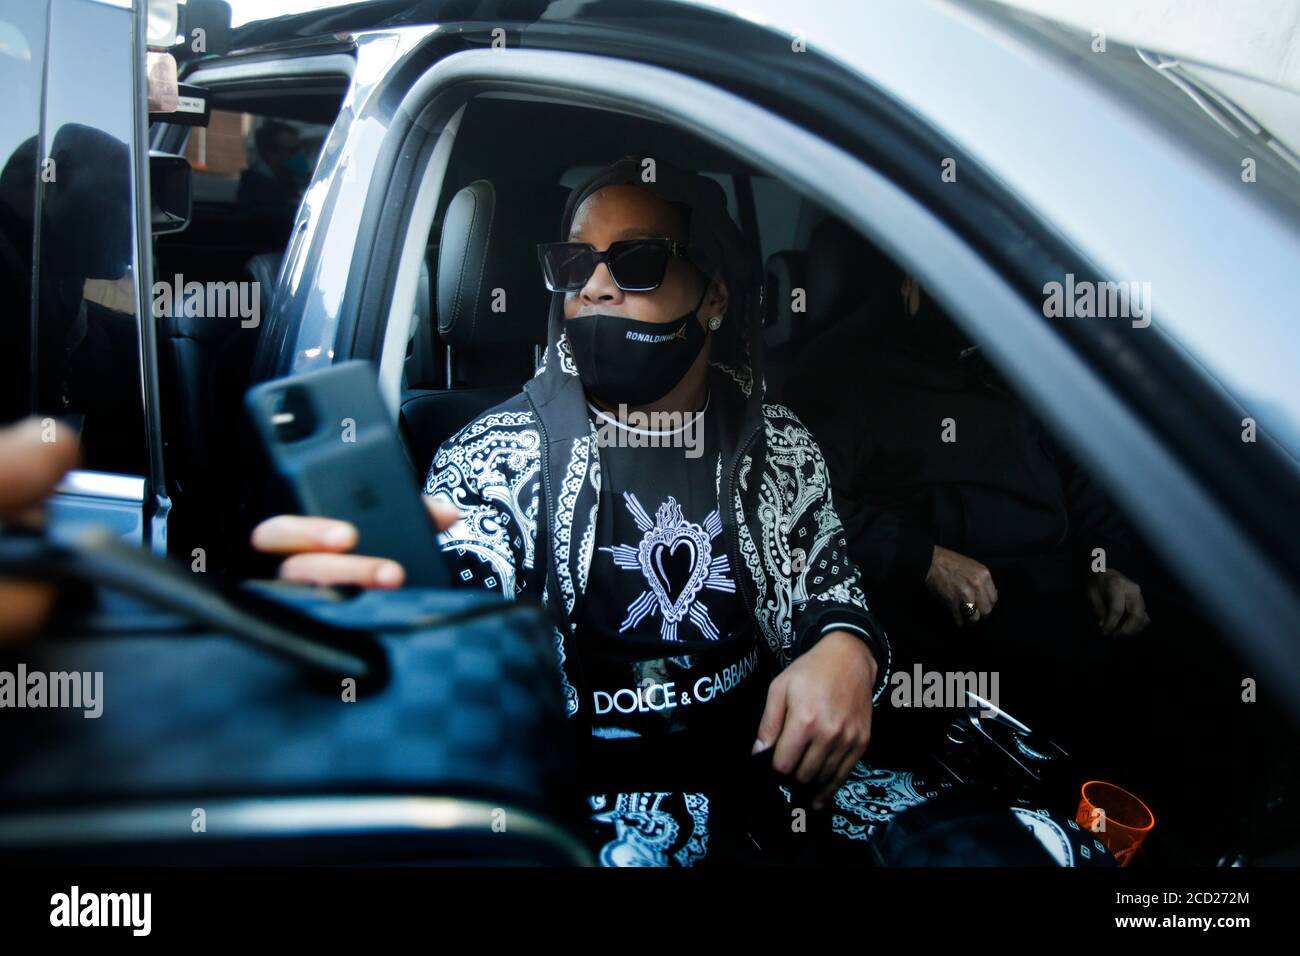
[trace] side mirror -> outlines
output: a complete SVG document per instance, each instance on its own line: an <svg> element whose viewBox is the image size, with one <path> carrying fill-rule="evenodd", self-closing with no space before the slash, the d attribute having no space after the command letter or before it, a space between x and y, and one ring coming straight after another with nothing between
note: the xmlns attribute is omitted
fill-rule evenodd
<svg viewBox="0 0 1300 956"><path fill-rule="evenodd" d="M183 231L190 223L192 207L192 171L188 160L182 156L154 151L149 155L151 208L150 213L152 235L161 235Z"/></svg>

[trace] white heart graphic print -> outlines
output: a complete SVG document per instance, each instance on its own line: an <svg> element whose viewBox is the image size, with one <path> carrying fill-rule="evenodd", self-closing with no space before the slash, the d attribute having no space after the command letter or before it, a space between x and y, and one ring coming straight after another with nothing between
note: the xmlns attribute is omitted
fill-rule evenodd
<svg viewBox="0 0 1300 956"><path fill-rule="evenodd" d="M708 515L702 525L686 519L678 502L671 496L658 506L653 522L634 494L623 492L624 504L643 535L638 545L622 544L600 548L611 553L617 568L640 572L648 587L628 605L627 616L618 629L622 634L637 626L647 615L659 613L661 638L667 641L680 640L676 631L680 622L689 621L707 640L719 640L720 634L705 605L698 600L701 590L706 589L735 593L726 554L713 555L713 542L721 536L722 527L719 513L716 509Z"/></svg>

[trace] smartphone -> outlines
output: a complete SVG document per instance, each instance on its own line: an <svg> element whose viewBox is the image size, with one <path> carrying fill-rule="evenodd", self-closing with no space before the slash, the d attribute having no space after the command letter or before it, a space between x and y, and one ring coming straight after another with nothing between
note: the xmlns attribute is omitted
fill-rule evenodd
<svg viewBox="0 0 1300 956"><path fill-rule="evenodd" d="M351 361L258 385L248 391L245 403L268 457L291 490L301 513L347 520L359 530L356 554L390 558L400 563L406 571L405 587L452 587L451 570L437 547L435 526L421 498L412 469L379 389L375 365L364 361Z"/></svg>

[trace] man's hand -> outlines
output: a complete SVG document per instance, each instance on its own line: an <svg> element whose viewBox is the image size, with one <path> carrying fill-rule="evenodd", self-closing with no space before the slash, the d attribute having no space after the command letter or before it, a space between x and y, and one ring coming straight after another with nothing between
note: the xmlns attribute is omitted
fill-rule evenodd
<svg viewBox="0 0 1300 956"><path fill-rule="evenodd" d="M0 522L38 521L41 503L50 494L65 472L78 464L80 457L78 436L64 426L55 424L51 432L39 419L31 418L0 430ZM37 582L0 581L0 645L6 640L30 636L40 629L54 603L57 588L52 584Z"/></svg>
<svg viewBox="0 0 1300 956"><path fill-rule="evenodd" d="M1138 634L1151 623L1139 585L1117 570L1111 569L1104 572L1090 574L1086 589L1086 594L1095 614L1099 629L1103 635L1130 636Z"/></svg>
<svg viewBox="0 0 1300 956"><path fill-rule="evenodd" d="M957 628L974 623L991 613L998 599L997 591L990 570L979 562L954 551L935 545L931 563L924 584L948 609ZM975 610L972 615L962 607L967 604L974 604Z"/></svg>
<svg viewBox="0 0 1300 956"><path fill-rule="evenodd" d="M872 717L872 694L878 667L869 647L858 635L845 631L831 631L786 668L770 685L753 753L775 746L772 765L778 773L794 776L800 783L817 787L813 808L820 810L848 776L869 743Z"/></svg>
<svg viewBox="0 0 1300 956"><path fill-rule="evenodd" d="M279 515L262 521L252 532L252 546L260 552L288 556L280 565L278 575L281 579L327 586L354 585L368 588L391 589L400 587L405 579L405 571L400 564L389 559L349 554L359 538L356 528L350 523L332 518ZM455 508L422 496L438 530L445 531L460 518Z"/></svg>

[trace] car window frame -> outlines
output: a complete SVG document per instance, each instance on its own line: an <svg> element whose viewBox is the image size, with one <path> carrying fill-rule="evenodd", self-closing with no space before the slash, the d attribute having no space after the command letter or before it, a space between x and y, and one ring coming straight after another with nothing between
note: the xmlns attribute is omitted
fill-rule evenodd
<svg viewBox="0 0 1300 956"><path fill-rule="evenodd" d="M984 224L1021 237L1021 246L990 251L990 233L974 237L935 208L935 200L886 175L889 167L844 147L820 128L815 134L761 103L689 75L631 60L549 50L520 50L503 57L490 50L470 50L437 59L412 83L404 76L376 83L375 99L401 97L384 124L384 143L368 145L373 165L358 171L357 196L366 208L344 241L353 258L341 309L337 310L332 360L379 357L386 323L413 304L393 297L399 260L413 255L416 234L403 235L416 162L450 114L449 107L489 88L619 109L684 126L755 167L779 175L828 213L839 216L897 261L915 271L947 311L982 342L1053 427L1075 445L1189 588L1202 597L1207 610L1226 632L1243 637L1256 660L1300 666L1300 651L1286 646L1271 629L1300 618L1300 601L1286 565L1277 565L1207 487L1206 476L1183 462L1146 417L1106 380L1075 341L1044 324L1034 279L1046 265L1087 275L1103 275L992 180L980 184L989 198ZM1164 489L1158 501L1143 498L1130 482L1138 475ZM300 337L282 349L287 354L320 347ZM888 132L902 140L908 133L886 115ZM285 269L309 269L303 249ZM1213 566L1192 559L1194 552L1218 556ZM1025 242L1025 230L1034 231L1034 243ZM870 99L870 86L856 92Z"/></svg>

